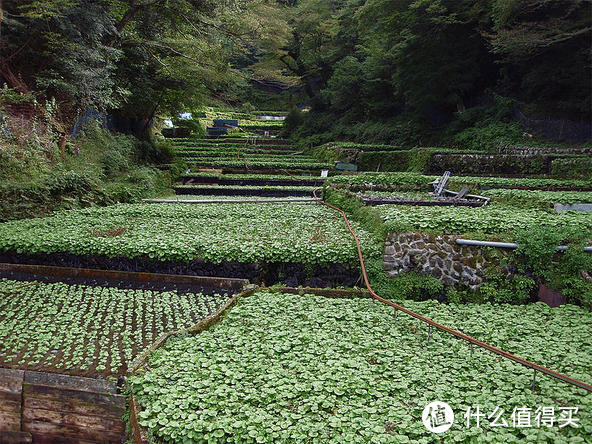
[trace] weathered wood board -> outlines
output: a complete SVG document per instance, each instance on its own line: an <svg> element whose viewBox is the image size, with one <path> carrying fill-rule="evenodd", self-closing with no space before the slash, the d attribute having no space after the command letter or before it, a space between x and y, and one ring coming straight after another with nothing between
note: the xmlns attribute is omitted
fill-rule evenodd
<svg viewBox="0 0 592 444"><path fill-rule="evenodd" d="M116 384L103 380L48 373L4 369L0 368L0 444L9 443L80 443L84 444L99 443L121 443L125 435L125 426L121 416L125 413L126 399L123 395L117 394Z"/></svg>

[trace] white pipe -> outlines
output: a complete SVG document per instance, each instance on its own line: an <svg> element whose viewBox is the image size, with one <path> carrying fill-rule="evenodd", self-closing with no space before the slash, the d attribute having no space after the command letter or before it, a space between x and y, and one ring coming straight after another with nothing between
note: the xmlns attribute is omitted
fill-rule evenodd
<svg viewBox="0 0 592 444"><path fill-rule="evenodd" d="M495 242L489 241L470 240L464 239L457 239L456 243L460 245L492 247L501 248L516 249L520 246L518 244L514 243ZM556 249L560 251L564 251L568 249L568 246L557 246ZM589 247L584 247L584 251L588 252L592 252L592 246L587 246Z"/></svg>

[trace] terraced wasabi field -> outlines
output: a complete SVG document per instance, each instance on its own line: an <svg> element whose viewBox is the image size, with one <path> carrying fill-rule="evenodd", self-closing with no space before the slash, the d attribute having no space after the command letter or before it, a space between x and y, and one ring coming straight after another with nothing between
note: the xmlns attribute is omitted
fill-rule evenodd
<svg viewBox="0 0 592 444"><path fill-rule="evenodd" d="M158 339L163 333L191 327L215 311L230 297L226 294L208 294L181 292L175 290L162 292L149 290L56 283L28 282L0 279L0 367L56 372L72 375L105 376L125 374L132 361L148 346Z"/></svg>
<svg viewBox="0 0 592 444"><path fill-rule="evenodd" d="M385 205L377 207L384 218L388 229L395 232L422 231L453 234L472 233L483 233L489 235L501 235L510 240L516 232L542 227L559 232L573 230L588 232L592 233L592 218L590 214L572 212L560 215L552 210L547 211L533 208L518 208L503 206L486 206L477 208L455 207L410 207Z"/></svg>
<svg viewBox="0 0 592 444"><path fill-rule="evenodd" d="M341 222L339 215L317 204L300 205L280 204L222 204L217 205L149 204L116 205L109 207L60 212L51 217L11 222L0 225L0 253L37 254L66 253L76 255L96 255L114 258L119 256L132 259L142 257L159 261L173 261L188 262L196 260L214 264L226 261L249 263L264 262L299 262L305 264L356 263L357 253L346 228ZM380 256L380 247L372 235L356 225L368 256Z"/></svg>
<svg viewBox="0 0 592 444"><path fill-rule="evenodd" d="M476 208L464 207L423 207L408 205L380 205L375 208L390 232L428 232L438 234L468 234L481 237L512 241L521 233L538 228L570 237L575 232L592 234L592 217L590 213L572 211L559 214L553 209L553 204L587 203L592 202L592 194L586 190L592 183L580 180L561 180L541 178L522 178L451 176L448 189L458 191L465 186L470 186L470 193L476 193L489 199L487 205ZM411 200L436 201L431 183L439 177L413 173L364 173L356 175L333 176L328 181L335 189L384 198L398 197ZM556 189L565 191L552 191Z"/></svg>
<svg viewBox="0 0 592 444"><path fill-rule="evenodd" d="M257 145L256 142L248 143L247 139L242 143L218 143L209 139L173 139L172 141L176 154L187 162L190 168L218 168L235 170L236 169L247 171L251 169L270 170L277 170L286 169L290 171L319 171L323 169L331 169L332 165L325 162L321 162L290 147L282 144L278 145Z"/></svg>
<svg viewBox="0 0 592 444"><path fill-rule="evenodd" d="M590 202L590 181L537 178L452 177L448 187L456 192L465 186L490 200L483 206L417 206L442 203L430 183L438 177L411 173L365 173L341 175L333 166L292 149L286 141L227 137L222 139L172 139L178 154L189 166L170 193L155 201L57 212L48 217L0 223L0 262L73 267L72 275L109 269L139 272L149 282L156 282L146 272L167 273L165 282L188 275L240 277L239 288L202 291L192 288L110 285L63 282L51 275L44 280L0 278L0 367L99 377L125 377L130 396L130 425L135 433L147 432L151 442L242 443L567 442L588 442L592 436L592 395L585 388L592 383L592 320L587 293L587 253L581 250L572 264L569 290L575 304L553 308L535 301L538 283L530 269L511 265L509 254L499 254L499 267L483 278L489 299L479 299L479 288L467 296L461 282L456 286L418 272L418 263L393 279L387 273L385 233L424 236L452 234L491 240L511 240L535 229L548 231L563 242L592 236L592 214L579 212L556 213L552 204ZM360 296L361 274L357 247L340 213L311 198L314 189L328 201L347 209L353 231L357 234L370 280L380 294L419 314L475 339L566 375L573 385L554 379L541 367L534 381L532 369L451 336L376 300ZM451 429L441 436L430 432L423 420L425 406L434 401L448 402L455 416ZM199 333L183 331L155 344L161 335L192 327L235 299L237 304L201 325ZM404 204L369 205L368 198L405 200ZM517 414L530 414L530 426L516 425ZM245 290L247 281L264 287ZM516 303L475 304L474 300ZM553 246L548 262L559 258ZM328 170L328 180L319 176L321 168Z"/></svg>
<svg viewBox="0 0 592 444"><path fill-rule="evenodd" d="M457 419L445 438L454 442L583 442L592 432L592 395L546 378L541 379L535 392L525 390L532 376L523 367L483 351L471 353L467 345L443 333L435 333L428 342L426 326L401 315L397 318L390 308L367 299L341 300L317 296L259 292L248 298L242 299L216 327L196 335L171 338L162 349L150 357L148 370L130 378L131 387L143 407L139 422L161 440L204 442L376 442L384 443L433 442L434 435L424 427L421 418L422 408L435 399L446 400L454 410ZM443 306L435 302L405 304L410 308L446 322L510 350L555 366L591 382L590 345L582 346L592 326L591 314L571 306L553 310L541 305L525 307L499 306ZM489 415L499 406L510 425L513 409L553 406L559 412L567 406L577 406L578 426L531 428L497 428L485 417L478 428L473 421L468 428L462 414L477 406Z"/></svg>

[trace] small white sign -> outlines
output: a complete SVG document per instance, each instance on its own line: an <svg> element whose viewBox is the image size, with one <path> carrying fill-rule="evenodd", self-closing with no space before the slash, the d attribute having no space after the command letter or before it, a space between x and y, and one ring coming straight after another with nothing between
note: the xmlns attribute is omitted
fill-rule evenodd
<svg viewBox="0 0 592 444"><path fill-rule="evenodd" d="M322 170L321 173L321 178L327 178L328 176L328 172L330 171L326 170Z"/></svg>

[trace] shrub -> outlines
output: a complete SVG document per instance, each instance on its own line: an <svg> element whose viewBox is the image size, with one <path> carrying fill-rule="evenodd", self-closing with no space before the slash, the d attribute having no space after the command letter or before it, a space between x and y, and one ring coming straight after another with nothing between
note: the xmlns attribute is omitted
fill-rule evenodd
<svg viewBox="0 0 592 444"><path fill-rule="evenodd" d="M525 276L515 275L512 279L508 280L505 275L499 275L488 276L487 281L483 283L479 290L484 300L493 303L523 304L534 301L537 287L534 280Z"/></svg>
<svg viewBox="0 0 592 444"><path fill-rule="evenodd" d="M523 129L520 123L516 122L507 123L503 122L493 122L482 126L476 126L467 128L454 136L454 140L457 144L470 149L485 149L493 151L501 145L511 143L522 140Z"/></svg>
<svg viewBox="0 0 592 444"><path fill-rule="evenodd" d="M135 145L135 155L134 155L136 163L145 164L164 164L172 162L174 158L174 149L172 145L169 141L160 139L155 141L138 141Z"/></svg>
<svg viewBox="0 0 592 444"><path fill-rule="evenodd" d="M551 164L551 175L554 177L587 179L592 177L592 160L588 157L582 156L582 157L554 159Z"/></svg>
<svg viewBox="0 0 592 444"><path fill-rule="evenodd" d="M128 169L131 165L130 158L131 150L127 150L123 147L112 147L103 152L101 159L104 174L108 178L113 178Z"/></svg>
<svg viewBox="0 0 592 444"><path fill-rule="evenodd" d="M173 122L176 127L186 130L191 134L196 135L201 137L205 135L205 129L197 119L175 119Z"/></svg>
<svg viewBox="0 0 592 444"><path fill-rule="evenodd" d="M402 299L408 299L418 301L423 301L433 299L443 299L444 285L441 281L432 276L423 274L419 272L411 272L409 273L402 273L391 279L392 292Z"/></svg>
<svg viewBox="0 0 592 444"><path fill-rule="evenodd" d="M515 233L520 247L514 252L514 259L521 272L525 273L530 271L537 277L539 281L558 291L562 291L567 298L569 303L590 303L590 287L589 282L585 282L582 276L582 272L592 270L592 255L584 251L583 247L589 243L589 232L577 230L577 228L564 227L562 231L551 231L537 227ZM563 244L568 246L568 251L558 252L555 247Z"/></svg>
<svg viewBox="0 0 592 444"><path fill-rule="evenodd" d="M97 186L97 181L85 173L81 173L73 171L67 171L65 172L57 172L47 178L43 185L43 186L47 188L47 192L51 194L82 194L91 190Z"/></svg>
<svg viewBox="0 0 592 444"><path fill-rule="evenodd" d="M297 108L295 107L291 109L283 123L283 127L281 133L282 137L290 137L293 133L299 126L303 124L304 118L303 113Z"/></svg>

